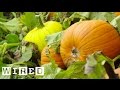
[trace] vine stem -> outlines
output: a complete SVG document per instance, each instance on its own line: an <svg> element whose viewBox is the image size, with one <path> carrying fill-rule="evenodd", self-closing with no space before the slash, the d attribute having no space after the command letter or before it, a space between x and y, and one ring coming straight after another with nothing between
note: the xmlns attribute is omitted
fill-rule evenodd
<svg viewBox="0 0 120 90"><path fill-rule="evenodd" d="M120 58L120 55L119 55L113 59L114 62L118 59Z"/></svg>

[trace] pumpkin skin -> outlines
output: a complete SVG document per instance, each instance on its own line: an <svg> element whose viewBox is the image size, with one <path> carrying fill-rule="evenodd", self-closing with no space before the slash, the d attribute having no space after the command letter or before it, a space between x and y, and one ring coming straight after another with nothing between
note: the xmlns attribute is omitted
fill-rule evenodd
<svg viewBox="0 0 120 90"><path fill-rule="evenodd" d="M41 52L41 60L40 61L39 64L43 65L43 64L46 64L50 62L50 59L52 59L55 60L55 62L60 68L65 69L66 68L60 55L60 53L58 53L54 50L54 48L51 47L51 48L50 48L46 46L46 47L44 47L44 49L42 50L42 52ZM50 53L47 55L47 53ZM50 55L48 56L48 55ZM49 57L49 56L51 56Z"/></svg>
<svg viewBox="0 0 120 90"><path fill-rule="evenodd" d="M120 14L120 12L115 12L114 14L117 16L119 16Z"/></svg>
<svg viewBox="0 0 120 90"><path fill-rule="evenodd" d="M61 44L60 49L61 56L65 65L68 66L74 61L78 60L83 61L85 61L88 54L91 54L95 52L96 51L101 51L104 55L108 56L108 57L113 59L115 57L120 54L120 38L118 33L113 26L106 22L101 20L88 20L90 21L86 21L78 22L72 25L66 30L65 31L61 40Z"/></svg>
<svg viewBox="0 0 120 90"><path fill-rule="evenodd" d="M46 45L46 39L45 41L46 36L57 32L62 31L62 26L59 22L53 21L46 21L48 22L44 23L44 27L40 28L36 27L32 30L29 32L28 33L24 38L24 41L31 42L37 45L40 52L42 51L42 50Z"/></svg>

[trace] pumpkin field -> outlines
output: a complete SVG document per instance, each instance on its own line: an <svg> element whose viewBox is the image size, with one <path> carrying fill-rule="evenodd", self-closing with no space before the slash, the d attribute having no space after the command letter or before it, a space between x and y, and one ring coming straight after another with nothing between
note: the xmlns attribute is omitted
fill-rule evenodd
<svg viewBox="0 0 120 90"><path fill-rule="evenodd" d="M119 79L120 77L120 12L0 12L0 79ZM42 76L35 73L37 72L36 67L42 67L44 68ZM21 71L20 67L28 67L22 71ZM4 68L6 67L11 67L8 69ZM23 72L27 74L22 75Z"/></svg>

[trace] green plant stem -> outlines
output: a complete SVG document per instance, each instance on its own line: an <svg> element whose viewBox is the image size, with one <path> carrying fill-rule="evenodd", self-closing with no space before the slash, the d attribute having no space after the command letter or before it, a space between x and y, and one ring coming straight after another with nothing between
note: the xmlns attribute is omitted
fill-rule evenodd
<svg viewBox="0 0 120 90"><path fill-rule="evenodd" d="M7 45L8 48L20 45L20 43L12 43L10 44Z"/></svg>
<svg viewBox="0 0 120 90"><path fill-rule="evenodd" d="M8 20L3 18L0 18L0 21L6 22L10 20Z"/></svg>
<svg viewBox="0 0 120 90"><path fill-rule="evenodd" d="M120 58L120 55L119 55L113 59L114 62L118 59Z"/></svg>
<svg viewBox="0 0 120 90"><path fill-rule="evenodd" d="M10 12L13 14L14 18L16 18L17 17L15 12Z"/></svg>
<svg viewBox="0 0 120 90"><path fill-rule="evenodd" d="M20 43L12 43L8 44L7 42L7 48L8 48L20 45ZM0 48L3 47L4 43L3 45L0 45Z"/></svg>
<svg viewBox="0 0 120 90"><path fill-rule="evenodd" d="M7 43L4 43L2 48L2 52L0 56L1 61L3 61L3 57L7 48Z"/></svg>
<svg viewBox="0 0 120 90"><path fill-rule="evenodd" d="M4 45L0 45L0 48L2 48L2 52L0 56L0 60L3 61L3 57L7 49L8 48L16 46L17 46L21 43L13 43L9 44L7 43L2 44Z"/></svg>

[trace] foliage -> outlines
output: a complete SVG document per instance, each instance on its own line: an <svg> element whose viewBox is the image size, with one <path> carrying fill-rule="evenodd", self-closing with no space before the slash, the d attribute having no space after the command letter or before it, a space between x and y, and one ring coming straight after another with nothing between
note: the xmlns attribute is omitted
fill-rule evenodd
<svg viewBox="0 0 120 90"><path fill-rule="evenodd" d="M48 45L54 47L59 53L60 42L65 29L66 29L70 26L76 22L85 20L100 19L106 21L115 27L118 32L120 32L120 16L116 16L115 17L114 12L51 12L4 12L0 12L0 79L105 79L104 75L107 74L109 75L108 69L111 68L111 71L115 69L115 65L114 63L119 57L117 56L114 60L110 60L110 59L99 52L96 52L90 55L88 55L88 57L86 61L82 62L79 61L74 63L66 69L63 69L59 68L57 64L55 64L54 60L51 60L51 62L47 64L43 65L45 73L44 72L44 76L30 75L20 76L22 75L15 74L7 75L9 76L2 75L2 67L9 67L14 68L23 67L33 67L39 66L38 63L40 59L40 51L39 53L37 46L32 43L28 43L23 41L23 39L28 32L37 26L39 26L39 20L38 16L40 15L42 19L42 22L46 22L51 20L60 22L62 25L64 30L61 32L55 33L47 36L46 39ZM108 62L107 67L106 66L106 62L107 64Z"/></svg>

